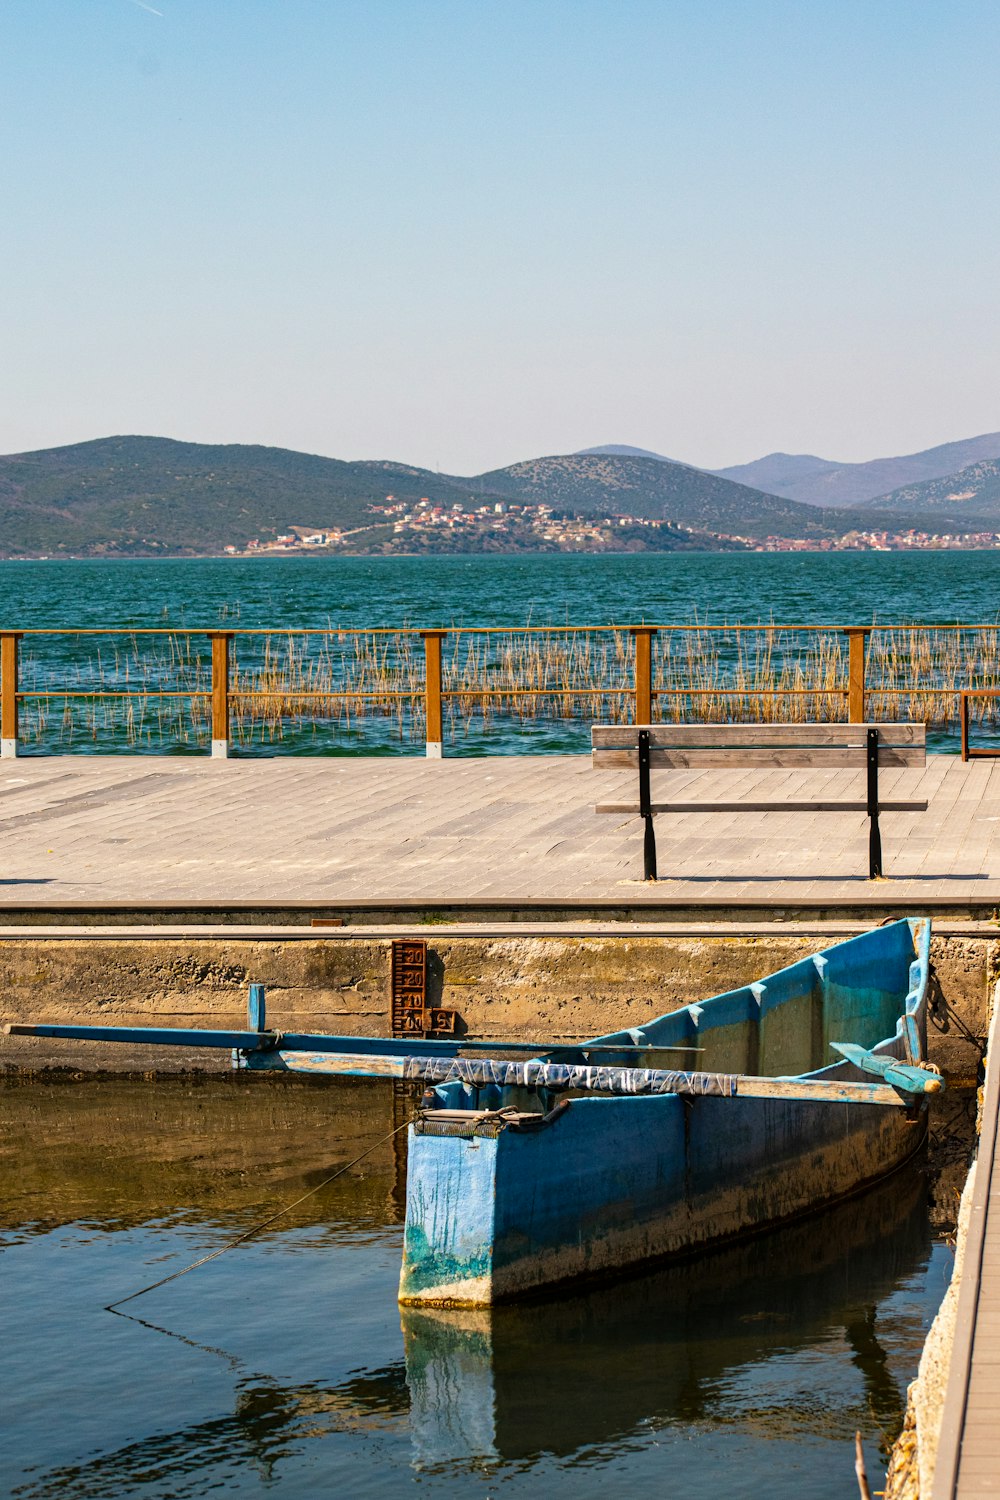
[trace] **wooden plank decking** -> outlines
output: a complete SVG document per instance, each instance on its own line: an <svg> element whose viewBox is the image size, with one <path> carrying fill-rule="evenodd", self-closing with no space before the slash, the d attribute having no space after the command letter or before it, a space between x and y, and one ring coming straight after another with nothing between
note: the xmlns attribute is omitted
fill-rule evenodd
<svg viewBox="0 0 1000 1500"><path fill-rule="evenodd" d="M634 796L633 772L593 772L589 755L549 757L228 760L74 756L7 761L0 768L0 907L312 902L501 903L571 901L640 906L645 904L887 907L1000 905L1000 763L930 755L925 769L882 773L883 798L929 798L927 813L887 813L881 818L887 882L867 880L867 820L863 813L742 812L669 814L657 820L660 881L643 884L641 824L636 818L597 816L595 803ZM857 798L864 776L852 771L715 769L654 774L653 793L719 802Z"/></svg>

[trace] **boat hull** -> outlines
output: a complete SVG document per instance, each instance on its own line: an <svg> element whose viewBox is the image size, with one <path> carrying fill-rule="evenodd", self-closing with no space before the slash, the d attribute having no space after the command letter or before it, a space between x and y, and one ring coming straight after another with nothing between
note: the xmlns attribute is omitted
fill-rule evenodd
<svg viewBox="0 0 1000 1500"><path fill-rule="evenodd" d="M475 1306L511 1299L551 1284L608 1273L637 1263L683 1254L788 1220L854 1192L900 1165L923 1140L923 1113L914 1121L902 1110L844 1104L826 1107L776 1100L687 1100L669 1096L649 1099L574 1100L550 1128L522 1133L507 1129L495 1137L415 1136L408 1169L407 1218L400 1295L402 1302Z"/></svg>
<svg viewBox="0 0 1000 1500"><path fill-rule="evenodd" d="M409 1400L409 1421L418 1460L437 1465L479 1457L514 1462L542 1451L572 1459L583 1448L670 1423L710 1423L717 1414L720 1384L745 1391L748 1403L741 1420L772 1439L780 1435L782 1412L759 1404L759 1386L750 1372L765 1359L785 1360L796 1349L806 1360L839 1329L865 1384L865 1396L883 1429L901 1424L905 1395L887 1376L887 1360L867 1315L925 1265L931 1242L925 1178L917 1165L868 1190L863 1196L782 1230L621 1281L588 1285L583 1292L497 1307L449 1309L414 1306L401 1309ZM783 1415L797 1440L828 1427L829 1438L840 1441L839 1415L821 1403L793 1403ZM680 1476L672 1468L668 1493L681 1491Z"/></svg>
<svg viewBox="0 0 1000 1500"><path fill-rule="evenodd" d="M576 1279L607 1275L638 1263L677 1256L750 1234L848 1196L900 1166L924 1138L925 1110L882 1105L761 1098L679 1097L574 1098L529 1129L471 1113L474 1106L496 1108L504 1100L473 1098L447 1084L436 1091L441 1104L467 1103L469 1115L435 1123L433 1114L411 1127L400 1301L420 1304L482 1307ZM872 1013L854 1032L884 1055L908 1057L901 1017L908 1013L923 1037L927 933L900 922L873 935L870 953L846 943L747 990L704 1002L648 1026L696 1027L703 1049L760 1048L769 1028L776 1047L828 1049L830 1028L842 1032L847 1013ZM849 1063L798 1074L835 1083L862 1077ZM880 1030L894 1005L900 1023L891 1037ZM882 964L872 985L869 972L873 956Z"/></svg>

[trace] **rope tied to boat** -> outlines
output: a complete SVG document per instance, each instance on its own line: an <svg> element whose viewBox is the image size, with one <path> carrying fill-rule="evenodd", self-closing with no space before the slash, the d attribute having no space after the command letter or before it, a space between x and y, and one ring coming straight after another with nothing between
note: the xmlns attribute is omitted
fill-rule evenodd
<svg viewBox="0 0 1000 1500"><path fill-rule="evenodd" d="M477 1116L469 1132L470 1138L481 1135L490 1136L497 1135L510 1124L513 1119L518 1116L519 1112L515 1106L507 1105L486 1112Z"/></svg>
<svg viewBox="0 0 1000 1500"><path fill-rule="evenodd" d="M176 1280L194 1270L218 1258L226 1252L247 1241L271 1225L350 1170L382 1145L409 1127L412 1122L408 1119L371 1145L364 1151L305 1193L215 1250L203 1256L186 1266L136 1291L105 1306L104 1310L110 1312L143 1295Z"/></svg>

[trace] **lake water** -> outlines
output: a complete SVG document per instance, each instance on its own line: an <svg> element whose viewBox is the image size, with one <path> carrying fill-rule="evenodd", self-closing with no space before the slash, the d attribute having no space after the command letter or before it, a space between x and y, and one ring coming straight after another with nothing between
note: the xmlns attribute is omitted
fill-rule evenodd
<svg viewBox="0 0 1000 1500"><path fill-rule="evenodd" d="M777 622L792 625L934 622L996 623L1000 609L1000 553L990 552L387 558L291 558L0 563L0 629L120 628L326 630L410 626L433 627L660 624ZM183 661L172 644L140 638L115 644L100 638L32 637L23 645L22 690L57 694L23 704L27 752L117 752L126 747L157 753L204 753L209 740L205 698L193 722L188 699L144 699L145 689L205 690L209 679L208 642L196 639ZM235 732L240 754L418 754L422 751L421 724L403 701L385 713L364 715L357 703L333 719L285 713L266 731L249 711ZM455 716L446 730L447 754L583 751L601 700L585 697L573 703L574 716L563 718L560 700L522 710ZM279 663L285 681L361 681L351 645L324 637L298 640L293 671ZM378 678L391 689L412 685L423 663L419 642L407 654L370 642L363 686ZM242 638L233 646L237 665L250 676L263 670L260 638ZM739 650L735 636L719 636L718 681L731 680ZM479 676L500 683L503 643L490 643ZM60 701L58 688L94 693L131 693L131 700ZM932 731L932 748L953 750L957 743L954 721ZM468 639L449 647L456 682L467 661ZM777 655L788 660L816 637L787 637ZM984 681L980 664L969 662L968 681ZM629 676L626 662L616 679L624 686ZM665 636L656 644L662 669Z"/></svg>
<svg viewBox="0 0 1000 1500"><path fill-rule="evenodd" d="M860 1428L876 1489L927 1329L949 1279L952 1255L941 1235L971 1127L968 1103L952 1097L934 1130L950 1143L951 1177L946 1181L920 1157L882 1186L843 1207L735 1248L575 1295L485 1313L401 1311L396 1304L405 1156L400 1135L259 1238L110 1314L104 1305L181 1268L303 1193L395 1128L410 1105L389 1085L236 1077L229 1078L0 1083L0 1166L5 1186L0 1212L0 1400L4 1414L0 1491L18 1500L196 1500L213 1495L396 1497L658 1497L704 1492L735 1497L834 1500L854 1493L853 1433Z"/></svg>
<svg viewBox="0 0 1000 1500"><path fill-rule="evenodd" d="M0 562L1 628L183 626L195 628L414 625L426 627L469 625L686 623L692 620L799 623L866 624L872 621L996 622L1000 608L1000 552L903 553L546 555L530 557L299 558L30 562Z"/></svg>

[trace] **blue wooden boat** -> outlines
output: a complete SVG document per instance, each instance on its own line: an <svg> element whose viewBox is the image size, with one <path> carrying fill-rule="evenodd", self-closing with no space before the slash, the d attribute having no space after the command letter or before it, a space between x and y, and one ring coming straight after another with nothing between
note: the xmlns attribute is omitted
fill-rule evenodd
<svg viewBox="0 0 1000 1500"><path fill-rule="evenodd" d="M930 920L899 920L833 946L746 987L686 1006L638 1027L570 1045L288 1034L266 1028L263 987L251 986L248 1031L12 1025L7 1032L121 1042L233 1048L236 1065L256 1070L420 1080L432 1085L410 1130L406 1220L399 1300L413 1304L483 1306L739 1238L853 1194L901 1165L923 1139L927 1096L943 1086L926 1062L925 1003L929 969Z"/></svg>
<svg viewBox="0 0 1000 1500"><path fill-rule="evenodd" d="M912 1104L941 1085L921 1068L926 1056L925 999L929 960L930 921L904 920L876 929L792 965L753 985L676 1010L639 1028L597 1038L602 1064L655 1068L660 1048L683 1048L671 1056L704 1077L736 1076L735 1086L714 1090L557 1099L543 1086L527 1099L522 1089L455 1080L435 1086L432 1104L412 1128L407 1177L407 1210L400 1297L404 1303L487 1305L558 1283L713 1245L802 1214L855 1192L899 1166L922 1141L925 1110ZM869 1080L874 1073L891 1086L879 1096Z"/></svg>

